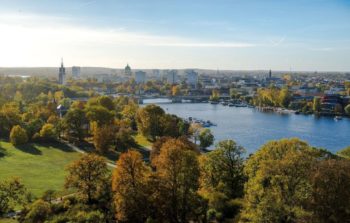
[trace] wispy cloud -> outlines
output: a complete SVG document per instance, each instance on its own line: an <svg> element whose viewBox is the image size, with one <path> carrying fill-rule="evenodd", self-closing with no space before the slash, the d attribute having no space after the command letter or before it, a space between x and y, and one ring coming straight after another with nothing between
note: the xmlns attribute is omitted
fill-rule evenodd
<svg viewBox="0 0 350 223"><path fill-rule="evenodd" d="M286 38L284 35L283 37L282 37L278 39L271 39L269 40L272 45L274 46L278 46L282 44L282 42L283 44Z"/></svg>

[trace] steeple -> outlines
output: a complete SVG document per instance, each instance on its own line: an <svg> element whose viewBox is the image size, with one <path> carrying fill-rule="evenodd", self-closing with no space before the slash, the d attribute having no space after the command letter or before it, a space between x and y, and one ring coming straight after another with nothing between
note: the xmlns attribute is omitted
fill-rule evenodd
<svg viewBox="0 0 350 223"><path fill-rule="evenodd" d="M65 68L63 62L63 58L61 58L61 67L59 68L58 81L59 84L64 85L66 81L66 77Z"/></svg>

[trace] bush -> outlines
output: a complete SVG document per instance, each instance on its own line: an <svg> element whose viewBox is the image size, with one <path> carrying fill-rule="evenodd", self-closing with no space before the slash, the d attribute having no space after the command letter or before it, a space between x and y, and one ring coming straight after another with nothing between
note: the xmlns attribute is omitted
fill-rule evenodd
<svg viewBox="0 0 350 223"><path fill-rule="evenodd" d="M20 145L24 144L28 142L28 138L26 130L21 127L22 126L16 125L11 129L10 136L10 142L14 145Z"/></svg>

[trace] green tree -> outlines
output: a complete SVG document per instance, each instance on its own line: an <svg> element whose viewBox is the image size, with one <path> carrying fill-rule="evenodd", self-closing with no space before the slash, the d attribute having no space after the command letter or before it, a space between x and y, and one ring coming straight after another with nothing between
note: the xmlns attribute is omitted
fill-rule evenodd
<svg viewBox="0 0 350 223"><path fill-rule="evenodd" d="M238 213L238 207L231 204L236 204L234 200L243 196L243 187L245 178L243 172L244 161L242 155L245 151L244 148L238 145L233 140L225 140L217 143L215 150L212 151L200 157L201 175L201 193L209 202L209 207L211 210L215 210L215 215L219 215L221 217L232 217Z"/></svg>
<svg viewBox="0 0 350 223"><path fill-rule="evenodd" d="M115 194L114 199L116 210L116 217L119 221L124 222L145 222L148 216L149 212L148 206L150 206L149 199L150 194L148 192L148 178L151 172L149 168L145 164L142 159L142 155L136 151L129 150L128 152L122 154L119 159L117 163L118 167L114 169L113 173L112 182L112 189Z"/></svg>
<svg viewBox="0 0 350 223"><path fill-rule="evenodd" d="M18 178L11 178L13 179L9 180L0 181L0 216L6 213L10 210L14 208L18 205L23 205L25 202L25 195L27 194L25 186L24 186Z"/></svg>
<svg viewBox="0 0 350 223"><path fill-rule="evenodd" d="M66 135L70 136L71 137L76 138L80 141L82 141L85 136L87 131L86 127L88 123L88 121L86 118L85 113L83 109L75 108L71 109L70 109L64 117L63 120L63 128L65 129Z"/></svg>
<svg viewBox="0 0 350 223"><path fill-rule="evenodd" d="M211 129L206 128L202 130L199 135L200 147L203 149L205 149L213 144L214 140L214 137L210 130Z"/></svg>
<svg viewBox="0 0 350 223"><path fill-rule="evenodd" d="M115 113L102 106L92 106L86 108L87 112L86 111L86 116L90 122L98 122L96 123L100 126L110 124L113 122L115 115Z"/></svg>
<svg viewBox="0 0 350 223"><path fill-rule="evenodd" d="M25 129L18 125L16 125L11 129L10 136L10 142L15 146L24 144L28 142L28 137Z"/></svg>
<svg viewBox="0 0 350 223"><path fill-rule="evenodd" d="M289 92L289 89L287 88L283 88L279 93L279 103L281 107L287 108L291 100L291 96Z"/></svg>
<svg viewBox="0 0 350 223"><path fill-rule="evenodd" d="M281 139L283 140L269 142L263 146L253 155L248 160L243 170L248 178L245 187L244 208L242 213L241 222L282 222L286 223L303 222L307 222L312 213L308 211L307 204L311 197L312 191L312 187L309 180L312 168L315 164L319 154L304 142L297 139Z"/></svg>
<svg viewBox="0 0 350 223"><path fill-rule="evenodd" d="M51 213L51 208L49 203L40 199L36 201L31 205L29 210L25 217L25 222L32 223L42 223L46 221L50 215Z"/></svg>
<svg viewBox="0 0 350 223"><path fill-rule="evenodd" d="M147 106L138 110L136 118L137 124L138 129L141 134L149 138L154 141L155 140L157 136L162 136L162 130L161 125L162 127L161 119L162 117L165 113L163 109L156 105L152 104L151 105L147 105Z"/></svg>
<svg viewBox="0 0 350 223"><path fill-rule="evenodd" d="M77 189L83 199L87 200L88 204L91 204L95 200L97 200L99 196L102 192L101 189L104 188L103 185L108 184L108 179L109 171L105 159L97 155L93 154L85 154L78 160L72 163L67 167L68 175L65 181L65 187Z"/></svg>

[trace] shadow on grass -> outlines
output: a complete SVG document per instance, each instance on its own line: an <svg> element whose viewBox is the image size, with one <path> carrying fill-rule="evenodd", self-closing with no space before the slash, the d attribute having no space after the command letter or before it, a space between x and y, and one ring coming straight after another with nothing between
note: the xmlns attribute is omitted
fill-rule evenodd
<svg viewBox="0 0 350 223"><path fill-rule="evenodd" d="M111 151L109 151L103 155L107 158L107 159L112 161L115 162L119 159L120 153L120 152L109 150Z"/></svg>
<svg viewBox="0 0 350 223"><path fill-rule="evenodd" d="M34 146L36 145L28 144L24 144L26 145L19 145L14 147L21 151L27 153L34 155L42 155L42 152L38 149Z"/></svg>
<svg viewBox="0 0 350 223"><path fill-rule="evenodd" d="M0 144L0 158L4 157L6 154L6 153L5 149L2 148Z"/></svg>

